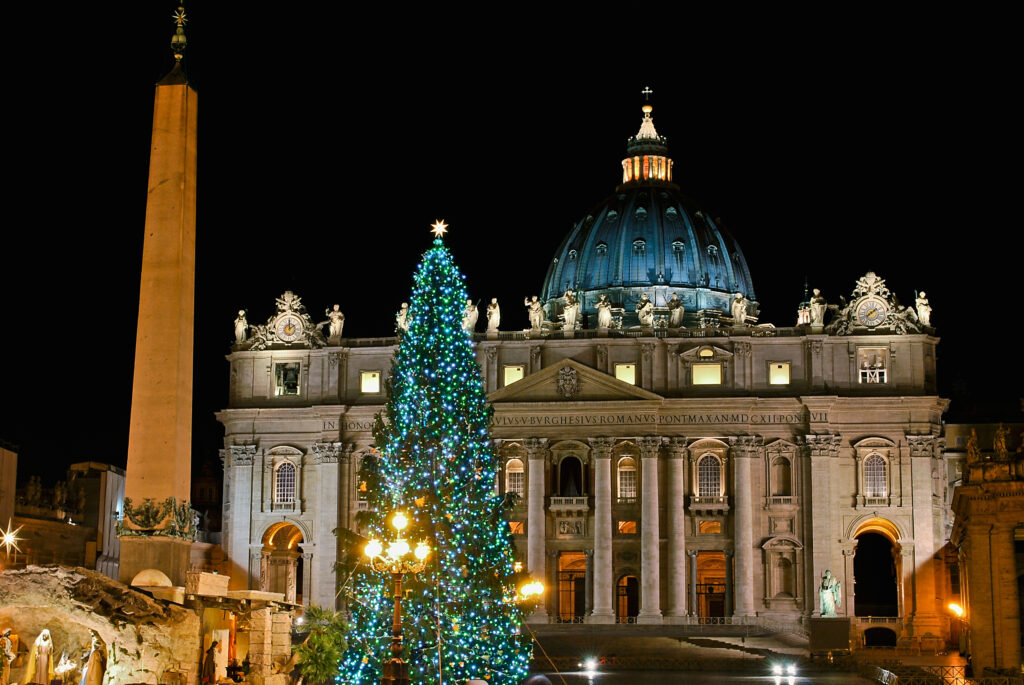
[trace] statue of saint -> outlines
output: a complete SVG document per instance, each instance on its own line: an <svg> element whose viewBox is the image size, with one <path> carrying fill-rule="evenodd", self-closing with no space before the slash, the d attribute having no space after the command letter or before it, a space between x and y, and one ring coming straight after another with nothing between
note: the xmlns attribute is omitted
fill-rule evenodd
<svg viewBox="0 0 1024 685"><path fill-rule="evenodd" d="M831 570L827 570L823 576L819 591L822 617L837 617L837 608L841 607L841 582L831 574Z"/></svg>
<svg viewBox="0 0 1024 685"><path fill-rule="evenodd" d="M332 309L325 311L329 321L329 336L333 338L341 338L345 318L343 313L340 310L340 304L334 304Z"/></svg>
<svg viewBox="0 0 1024 685"><path fill-rule="evenodd" d="M653 326L653 322L654 314L653 315L654 306L646 293L643 293L640 300L636 304L636 310L641 327L649 327Z"/></svg>
<svg viewBox="0 0 1024 685"><path fill-rule="evenodd" d="M235 340L236 344L242 344L246 341L248 326L245 310L239 310L238 316L234 321L234 326Z"/></svg>
<svg viewBox="0 0 1024 685"><path fill-rule="evenodd" d="M594 305L598 312L597 319L597 325L598 329L607 329L611 327L612 323L612 304L607 298L606 294L600 294L598 302Z"/></svg>
<svg viewBox="0 0 1024 685"><path fill-rule="evenodd" d="M930 326L930 318L932 309L926 296L926 291L921 291L916 298L916 310L919 322L923 326Z"/></svg>
<svg viewBox="0 0 1024 685"><path fill-rule="evenodd" d="M678 328L683 327L683 321L685 310L684 306L677 293L673 293L667 304L669 311L669 315L668 328Z"/></svg>
<svg viewBox="0 0 1024 685"><path fill-rule="evenodd" d="M1009 452L1006 443L1006 439L1009 434L1009 430L1004 427L1001 422L993 437L993 450L995 459L999 461L1007 461Z"/></svg>
<svg viewBox="0 0 1024 685"><path fill-rule="evenodd" d="M403 302L395 318L396 323L395 330L400 335L408 331L408 321L409 305L407 302Z"/></svg>
<svg viewBox="0 0 1024 685"><path fill-rule="evenodd" d="M492 298L490 304L488 304L486 312L487 322L487 332L497 332L500 324L500 309L497 298Z"/></svg>
<svg viewBox="0 0 1024 685"><path fill-rule="evenodd" d="M463 314L462 325L463 330L473 334L478 320L479 312L478 306L473 304L472 298L467 298Z"/></svg>
<svg viewBox="0 0 1024 685"><path fill-rule="evenodd" d="M524 304L528 309L528 313L530 325L532 331L540 331L544 316L543 306L538 300L538 296L535 295L530 298L524 298Z"/></svg>
<svg viewBox="0 0 1024 685"><path fill-rule="evenodd" d="M977 429L972 428L971 433L967 441L967 451L966 460L968 465L975 464L982 461L976 430Z"/></svg>
<svg viewBox="0 0 1024 685"><path fill-rule="evenodd" d="M565 305L563 310L564 318L564 330L574 330L580 309L580 304L578 299L573 293L572 289L567 289L563 297Z"/></svg>
<svg viewBox="0 0 1024 685"><path fill-rule="evenodd" d="M747 307L747 301L742 292L737 292L735 295L731 305L731 313L733 318L734 326L745 326Z"/></svg>
<svg viewBox="0 0 1024 685"><path fill-rule="evenodd" d="M827 303L825 299L821 294L820 289L813 289L810 301L810 323L813 325L823 325L825 312L827 308Z"/></svg>

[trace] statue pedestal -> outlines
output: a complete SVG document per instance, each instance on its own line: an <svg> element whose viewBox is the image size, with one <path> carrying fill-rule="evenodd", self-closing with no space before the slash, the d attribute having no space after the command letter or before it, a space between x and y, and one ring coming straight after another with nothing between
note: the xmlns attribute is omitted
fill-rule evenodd
<svg viewBox="0 0 1024 685"><path fill-rule="evenodd" d="M497 340L499 337L499 332L496 330L486 330L486 340Z"/></svg>
<svg viewBox="0 0 1024 685"><path fill-rule="evenodd" d="M570 339L574 337L575 329L573 328L563 328L563 338Z"/></svg>
<svg viewBox="0 0 1024 685"><path fill-rule="evenodd" d="M812 655L843 651L850 651L851 647L850 639L851 619L847 617L810 617L809 622L809 631L810 641L809 648Z"/></svg>
<svg viewBox="0 0 1024 685"><path fill-rule="evenodd" d="M328 346L341 346L341 336L329 336L327 340Z"/></svg>
<svg viewBox="0 0 1024 685"><path fill-rule="evenodd" d="M174 586L185 586L187 581L187 573L190 567L191 542L175 538L165 537L136 537L122 536L120 540L121 549L119 571L119 580L126 585L130 584L135 575L146 569L157 569L166 574Z"/></svg>

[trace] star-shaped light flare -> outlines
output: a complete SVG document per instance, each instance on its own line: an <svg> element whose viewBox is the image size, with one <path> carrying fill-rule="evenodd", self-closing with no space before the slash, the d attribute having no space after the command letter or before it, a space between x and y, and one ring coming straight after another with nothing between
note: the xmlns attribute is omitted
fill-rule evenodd
<svg viewBox="0 0 1024 685"><path fill-rule="evenodd" d="M13 529L11 520L9 519L7 530L0 529L0 545L5 548L7 556L9 557L12 546L17 553L22 551L17 543L23 539L17 536L23 526L19 526L17 529Z"/></svg>
<svg viewBox="0 0 1024 685"><path fill-rule="evenodd" d="M442 220L436 220L434 224L432 224L432 232L435 234L436 238L441 238L447 231L447 224Z"/></svg>

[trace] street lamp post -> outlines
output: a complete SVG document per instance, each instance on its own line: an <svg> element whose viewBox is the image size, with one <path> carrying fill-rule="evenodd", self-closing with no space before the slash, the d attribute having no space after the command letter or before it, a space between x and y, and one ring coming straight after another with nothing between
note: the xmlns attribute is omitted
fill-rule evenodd
<svg viewBox="0 0 1024 685"><path fill-rule="evenodd" d="M391 649L391 657L384 661L380 685L410 685L408 663L401 658L402 648L402 621L401 606L402 584L406 573L416 574L423 570L426 560L430 553L430 549L426 542L418 542L411 556L409 543L402 537L402 532L408 525L408 520L404 514L398 512L392 516L391 524L398 533L398 537L389 544L385 554L382 543L376 539L371 539L367 544L364 551L370 562L371 567L378 572L391 574L394 587L394 602Z"/></svg>

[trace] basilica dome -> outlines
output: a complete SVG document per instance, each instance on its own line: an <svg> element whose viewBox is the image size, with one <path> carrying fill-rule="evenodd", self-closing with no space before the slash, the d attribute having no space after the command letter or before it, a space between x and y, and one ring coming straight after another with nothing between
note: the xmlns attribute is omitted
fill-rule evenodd
<svg viewBox="0 0 1024 685"><path fill-rule="evenodd" d="M751 301L749 312L756 315L756 299L747 263L739 246L726 229L701 210L692 200L682 195L673 180L673 162L668 156L667 140L655 131L650 104L644 106L640 130L627 142L627 156L622 161L622 181L613 194L599 204L575 225L555 254L543 283L542 296L549 318L555 320L561 308L560 299L569 288L581 299L582 313L594 317L594 303L605 293L614 306L624 308L623 325L633 324L635 304L645 292L659 310L675 292L685 306L688 320L701 309L716 309L729 313L732 298L738 291Z"/></svg>

